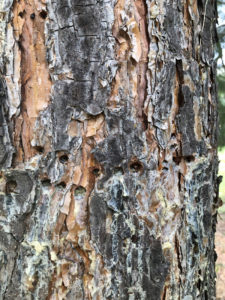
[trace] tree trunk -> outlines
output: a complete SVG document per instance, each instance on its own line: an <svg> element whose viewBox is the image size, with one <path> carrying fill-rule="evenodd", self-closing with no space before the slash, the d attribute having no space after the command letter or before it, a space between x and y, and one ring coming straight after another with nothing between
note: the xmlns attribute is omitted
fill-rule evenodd
<svg viewBox="0 0 225 300"><path fill-rule="evenodd" d="M0 163L1 167L0 196L1 215L0 219L1 299L79 299L148 299L152 300L169 299L176 300L215 299L214 237L218 204L217 155L217 105L213 48L216 37L215 27L216 17L215 1L201 0L185 1L100 0L0 0L0 37L0 95L1 101L0 122Z"/></svg>

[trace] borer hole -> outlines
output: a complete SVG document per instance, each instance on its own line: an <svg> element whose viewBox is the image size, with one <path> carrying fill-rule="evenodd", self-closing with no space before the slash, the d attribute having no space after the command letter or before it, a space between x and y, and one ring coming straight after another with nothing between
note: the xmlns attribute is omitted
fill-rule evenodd
<svg viewBox="0 0 225 300"><path fill-rule="evenodd" d="M94 168L92 171L92 172L95 176L99 176L100 174L100 169L98 168Z"/></svg>
<svg viewBox="0 0 225 300"><path fill-rule="evenodd" d="M30 16L30 17L33 21L35 18L35 13L32 13Z"/></svg>
<svg viewBox="0 0 225 300"><path fill-rule="evenodd" d="M131 239L132 243L137 243L138 241L138 237L136 235L132 235Z"/></svg>
<svg viewBox="0 0 225 300"><path fill-rule="evenodd" d="M179 165L181 161L181 157L177 156L175 157L173 157L173 161L178 165Z"/></svg>
<svg viewBox="0 0 225 300"><path fill-rule="evenodd" d="M37 152L42 153L44 152L44 147L40 146L36 146L34 147Z"/></svg>
<svg viewBox="0 0 225 300"><path fill-rule="evenodd" d="M187 162L191 162L195 160L195 157L193 156L186 156L185 158Z"/></svg>
<svg viewBox="0 0 225 300"><path fill-rule="evenodd" d="M15 191L17 187L17 182L14 180L9 180L6 184L6 194L9 194L15 192Z"/></svg>
<svg viewBox="0 0 225 300"><path fill-rule="evenodd" d="M43 187L50 187L51 186L51 182L50 179L46 179L48 178L41 180L41 183Z"/></svg>
<svg viewBox="0 0 225 300"><path fill-rule="evenodd" d="M84 198L84 197L86 193L86 189L84 187L80 186L79 186L75 189L74 194L74 195L76 199L80 199Z"/></svg>
<svg viewBox="0 0 225 300"><path fill-rule="evenodd" d="M69 160L68 155L64 154L65 155L61 155L59 158L59 161L63 164L65 164L68 160L68 158Z"/></svg>
<svg viewBox="0 0 225 300"><path fill-rule="evenodd" d="M39 15L40 15L40 16L42 19L46 19L47 17L47 12L44 10L42 10Z"/></svg>
<svg viewBox="0 0 225 300"><path fill-rule="evenodd" d="M137 172L141 171L143 167L141 163L139 161L135 161L131 163L130 164L130 170L133 172Z"/></svg>
<svg viewBox="0 0 225 300"><path fill-rule="evenodd" d="M22 18L24 17L24 12L20 11L22 12L19 12L18 16Z"/></svg>
<svg viewBox="0 0 225 300"><path fill-rule="evenodd" d="M66 183L63 181L61 182L58 184L57 183L57 188L63 189L66 188Z"/></svg>

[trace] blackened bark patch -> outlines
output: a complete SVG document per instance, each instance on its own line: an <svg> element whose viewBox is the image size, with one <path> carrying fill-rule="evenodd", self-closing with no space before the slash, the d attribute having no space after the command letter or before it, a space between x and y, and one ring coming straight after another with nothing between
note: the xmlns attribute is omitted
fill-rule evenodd
<svg viewBox="0 0 225 300"><path fill-rule="evenodd" d="M120 182L118 181L113 184L112 183L111 190L111 198L107 203L108 207L115 211L121 211L123 208L123 188Z"/></svg>
<svg viewBox="0 0 225 300"><path fill-rule="evenodd" d="M182 92L184 104L181 106L179 110L178 121L178 127L179 131L182 135L182 155L185 156L192 156L197 150L197 146L198 142L196 141L195 136L194 128L195 122L193 106L193 96L188 86L184 85L182 85L181 94Z"/></svg>
<svg viewBox="0 0 225 300"><path fill-rule="evenodd" d="M206 64L212 63L213 59L213 50L214 52L213 45L214 41L215 42L216 38L215 23L217 19L217 15L216 4L215 2L214 5L208 5L208 1L205 1L205 11L201 18L202 22L202 32L201 36L202 46L202 53L201 57L203 62L208 63Z"/></svg>
<svg viewBox="0 0 225 300"><path fill-rule="evenodd" d="M12 233L16 240L20 240L22 239L27 227L27 220L30 216L33 210L34 198L30 195L33 187L33 182L30 176L27 172L21 171L14 171L16 170L6 173L6 183L5 190L4 203L2 213L3 216L4 214L7 218L7 223Z"/></svg>
<svg viewBox="0 0 225 300"><path fill-rule="evenodd" d="M95 157L98 162L108 164L106 165L115 166L113 167L119 166L122 162L125 156L124 150L125 142L122 136L118 136L116 137L111 137L98 144L98 145L93 151Z"/></svg>
<svg viewBox="0 0 225 300"><path fill-rule="evenodd" d="M182 107L184 104L184 98L182 90L182 86L184 82L184 76L183 69L182 60L176 60L176 67L178 78L178 85L179 83L178 90L178 101L179 107Z"/></svg>
<svg viewBox="0 0 225 300"><path fill-rule="evenodd" d="M164 23L165 30L168 36L169 40L169 50L177 54L180 54L181 50L181 34L180 29L181 31L181 25L179 11L172 6L172 3L166 7L167 13Z"/></svg>
<svg viewBox="0 0 225 300"><path fill-rule="evenodd" d="M2 275L1 280L1 292L5 297L5 293L10 283L11 284L11 278L13 271L17 253L17 248L18 244L17 242L10 233L6 233L1 230L0 235L0 243L1 263L1 270L4 270L4 278ZM4 297L4 299L8 299L10 298Z"/></svg>
<svg viewBox="0 0 225 300"><path fill-rule="evenodd" d="M91 198L90 207L90 225L92 237L93 240L95 240L99 250L103 255L106 251L106 255L108 256L108 260L111 256L111 254L108 255L107 247L108 248L109 247L111 251L111 244L106 244L107 239L106 228L106 222L107 206L104 200L104 196L102 195L95 195Z"/></svg>
<svg viewBox="0 0 225 300"><path fill-rule="evenodd" d="M199 198L200 198L199 200L203 203L203 207L206 208L210 206L210 198L211 188L209 184L206 184L202 186L199 191Z"/></svg>
<svg viewBox="0 0 225 300"><path fill-rule="evenodd" d="M5 80L2 78L0 78L0 168L8 166L10 166L11 162L12 152L13 154L13 148L11 147L10 132L10 127L7 126L7 117L8 111L6 103L7 99L7 89Z"/></svg>
<svg viewBox="0 0 225 300"><path fill-rule="evenodd" d="M175 74L176 67L174 63L172 62L168 62L164 68L162 74L162 75L157 92L157 96L155 100L154 99L155 110L153 115L155 122L155 123L157 127L157 122L159 123L163 123L163 121L167 119L171 111L172 103L172 96L173 92L172 90ZM161 127L158 124L159 128Z"/></svg>
<svg viewBox="0 0 225 300"><path fill-rule="evenodd" d="M27 205L26 201L28 201L29 196L33 186L33 183L28 173L27 172L19 171L13 171L6 175L7 179L7 185L8 189L10 184L10 190L14 185L14 191L17 190L16 193L15 197L17 201L18 204L23 207L26 203Z"/></svg>
<svg viewBox="0 0 225 300"><path fill-rule="evenodd" d="M103 195L94 195L91 200L90 205L90 220L92 240L96 247L103 256L109 269L111 269L112 277L111 281L112 285L111 290L113 298L127 299L129 290L132 289L132 293L138 295L139 299L150 299L159 300L169 269L169 265L166 261L163 254L160 240L157 240L150 236L148 228L134 216L132 217L129 212L110 214L112 219L110 227L110 234L106 232L106 225L110 210L106 206ZM140 281L143 291L138 290L137 281ZM131 234L135 229L135 234Z"/></svg>
<svg viewBox="0 0 225 300"><path fill-rule="evenodd" d="M150 245L151 252L150 259L151 269L150 267L151 278L155 285L159 287L160 287L160 291L161 289L168 273L168 265L165 261L162 251L161 242L158 240L151 240L151 247Z"/></svg>

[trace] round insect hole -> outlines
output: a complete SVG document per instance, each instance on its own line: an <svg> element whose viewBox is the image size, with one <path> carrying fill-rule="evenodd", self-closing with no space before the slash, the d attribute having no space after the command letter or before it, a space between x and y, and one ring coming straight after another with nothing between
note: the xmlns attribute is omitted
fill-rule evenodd
<svg viewBox="0 0 225 300"><path fill-rule="evenodd" d="M174 156L176 157L173 157L173 161L178 165L180 164L182 158L178 156Z"/></svg>
<svg viewBox="0 0 225 300"><path fill-rule="evenodd" d="M188 161L186 162L191 162L195 161L195 157L193 156L187 156L184 158Z"/></svg>
<svg viewBox="0 0 225 300"><path fill-rule="evenodd" d="M99 176L100 174L100 169L98 168L94 168L92 172L95 176Z"/></svg>
<svg viewBox="0 0 225 300"><path fill-rule="evenodd" d="M86 193L86 189L84 187L80 186L76 188L74 192L75 199L79 200L84 198Z"/></svg>
<svg viewBox="0 0 225 300"><path fill-rule="evenodd" d="M59 157L59 161L63 164L64 164L69 160L68 155L65 154Z"/></svg>
<svg viewBox="0 0 225 300"><path fill-rule="evenodd" d="M9 194L15 192L15 191L17 187L17 182L14 180L9 180L6 184L6 194Z"/></svg>
<svg viewBox="0 0 225 300"><path fill-rule="evenodd" d="M134 242L136 244L138 241L138 236L134 235L132 235L131 239L133 244Z"/></svg>
<svg viewBox="0 0 225 300"><path fill-rule="evenodd" d="M30 17L33 21L35 18L35 13L32 13L30 16Z"/></svg>
<svg viewBox="0 0 225 300"><path fill-rule="evenodd" d="M50 179L43 179L41 182L42 186L45 187L50 187L51 186L51 182Z"/></svg>
<svg viewBox="0 0 225 300"><path fill-rule="evenodd" d="M47 17L47 12L44 10L42 10L39 15L40 15L40 16L42 19L46 19Z"/></svg>
<svg viewBox="0 0 225 300"><path fill-rule="evenodd" d="M18 15L21 19L22 18L24 17L24 12L21 11Z"/></svg>
<svg viewBox="0 0 225 300"><path fill-rule="evenodd" d="M44 147L40 146L36 146L34 147L35 149L38 153L43 153L44 151Z"/></svg>
<svg viewBox="0 0 225 300"><path fill-rule="evenodd" d="M66 187L66 183L64 181L60 182L58 185L57 183L57 188L61 189L65 189Z"/></svg>
<svg viewBox="0 0 225 300"><path fill-rule="evenodd" d="M142 171L143 167L141 163L139 161L135 161L131 163L130 166L130 170L133 172L138 172Z"/></svg>

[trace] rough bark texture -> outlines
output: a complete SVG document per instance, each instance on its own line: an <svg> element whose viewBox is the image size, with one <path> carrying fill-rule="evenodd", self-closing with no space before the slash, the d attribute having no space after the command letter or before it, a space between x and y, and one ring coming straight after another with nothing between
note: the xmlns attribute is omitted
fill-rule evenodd
<svg viewBox="0 0 225 300"><path fill-rule="evenodd" d="M1 229L0 238L1 284L0 299L127 299L174 300L215 299L214 236L218 203L217 190L217 156L216 152L217 120L217 105L215 79L215 65L213 61L213 45L216 36L215 29L216 14L215 1L207 0L172 1L120 0L0 0L0 97L1 101L0 120L0 158L1 174L0 185Z"/></svg>

